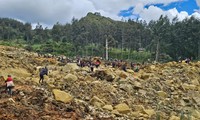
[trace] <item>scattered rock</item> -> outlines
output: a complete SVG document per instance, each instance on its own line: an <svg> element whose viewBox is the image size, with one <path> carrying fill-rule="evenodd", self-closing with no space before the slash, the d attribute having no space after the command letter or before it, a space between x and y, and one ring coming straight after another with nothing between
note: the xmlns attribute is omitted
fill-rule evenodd
<svg viewBox="0 0 200 120"><path fill-rule="evenodd" d="M112 105L106 105L102 107L104 108L103 109L107 110L112 111L113 109Z"/></svg>
<svg viewBox="0 0 200 120"><path fill-rule="evenodd" d="M59 101L66 103L68 103L72 102L73 98L70 94L63 91L61 91L57 89L53 89L53 93L55 97L56 100Z"/></svg>
<svg viewBox="0 0 200 120"><path fill-rule="evenodd" d="M115 109L116 110L120 113L126 114L130 112L131 112L131 110L127 104L123 103L119 104L114 107Z"/></svg>
<svg viewBox="0 0 200 120"><path fill-rule="evenodd" d="M78 80L77 76L76 76L72 74L67 74L64 78L64 79L66 82L69 81L74 81Z"/></svg>
<svg viewBox="0 0 200 120"><path fill-rule="evenodd" d="M180 117L174 116L174 115L170 117L169 120L180 120Z"/></svg>
<svg viewBox="0 0 200 120"><path fill-rule="evenodd" d="M200 79L199 72L200 62L192 62L191 64L171 62L160 64L159 63L146 65L142 66L140 72L134 72L129 69L125 72L116 68L106 67L102 65L92 73L88 67L79 68L75 63L70 63L59 65L57 61L53 58L38 57L38 55L34 53L28 52L22 49L0 46L1 63L0 66L1 70L0 73L5 79L10 73L13 77L15 85L12 98L8 94L4 93L4 82L0 83L2 87L0 87L1 92L0 101L0 119L64 119L100 119L135 120L154 120L159 118L165 120L180 120L180 111L183 111L185 120L191 115L190 119L199 120L200 118L200 98ZM44 84L39 83L39 69L47 65L50 74L44 76Z"/></svg>
<svg viewBox="0 0 200 120"><path fill-rule="evenodd" d="M166 92L162 91L157 91L158 96L162 98L166 98L168 96Z"/></svg>

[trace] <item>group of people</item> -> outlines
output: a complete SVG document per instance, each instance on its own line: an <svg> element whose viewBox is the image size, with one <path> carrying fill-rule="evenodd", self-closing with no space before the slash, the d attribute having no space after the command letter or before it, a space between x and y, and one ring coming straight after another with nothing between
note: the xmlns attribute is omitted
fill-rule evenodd
<svg viewBox="0 0 200 120"><path fill-rule="evenodd" d="M94 70L94 67L99 68L99 67L101 63L102 62L98 59L93 60L91 59L88 60L84 59L77 59L77 64L78 66L83 67L88 66L89 67L91 72L95 71Z"/></svg>
<svg viewBox="0 0 200 120"><path fill-rule="evenodd" d="M180 63L184 62L189 64L191 62L192 58L185 58L183 61L181 56L180 58L179 56L178 61Z"/></svg>
<svg viewBox="0 0 200 120"><path fill-rule="evenodd" d="M140 68L141 65L138 63L132 63L134 62L129 63L126 61L119 60L115 59L115 60L104 61L103 64L106 66L104 67L111 66L114 68L118 68L126 72L127 72L127 70L128 68L134 70L136 72L138 72ZM78 59L77 60L77 65L81 67L86 67L86 66L90 68L90 71L94 72L93 71L95 66L97 68L102 64L100 60L101 59L91 59L93 58L87 59L80 58Z"/></svg>
<svg viewBox="0 0 200 120"><path fill-rule="evenodd" d="M8 93L9 95L13 95L13 88L15 87L13 79L11 75L8 75L6 80L3 76L0 76L0 80L3 81L5 81L5 85L3 86L4 88L3 87L4 90L0 92L3 93ZM44 75L48 75L48 71L47 67L45 67L41 69L40 72L39 77L40 75L39 83L43 83L44 79Z"/></svg>
<svg viewBox="0 0 200 120"><path fill-rule="evenodd" d="M127 72L127 68L134 70L134 72L138 72L140 68L140 63L136 63L130 62L130 63L125 61L119 60L113 60L115 61L111 61L111 62L112 67L115 68L119 68L124 71ZM110 63L106 63L109 65Z"/></svg>
<svg viewBox="0 0 200 120"><path fill-rule="evenodd" d="M94 70L94 67L97 68L101 65L101 61L99 59L89 60L78 59L77 61L77 65L81 67L89 66L87 67L89 67L91 72L95 71ZM11 75L8 75L7 79L5 80L2 75L0 79L3 79L4 80L6 84L5 91L10 95L11 95L13 94L13 90L11 89L13 89L15 85L14 86L13 77L12 79ZM116 61L113 61L109 63L113 68L117 67L122 69L122 70L126 72L127 70L128 63L126 62L120 61L114 60ZM39 83L43 84L44 80L44 75L48 75L48 69L46 65L45 67L40 69L39 74L40 80L39 78ZM136 69L133 71L137 72L139 71L139 67L138 66L140 65L132 63L130 65L131 69Z"/></svg>

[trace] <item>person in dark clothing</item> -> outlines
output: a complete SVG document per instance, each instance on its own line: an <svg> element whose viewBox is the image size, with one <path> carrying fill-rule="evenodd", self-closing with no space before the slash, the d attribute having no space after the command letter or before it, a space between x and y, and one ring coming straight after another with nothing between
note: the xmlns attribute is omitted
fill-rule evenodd
<svg viewBox="0 0 200 120"><path fill-rule="evenodd" d="M112 67L115 68L116 67L116 63L117 61L116 60L112 62Z"/></svg>
<svg viewBox="0 0 200 120"><path fill-rule="evenodd" d="M186 61L184 62L189 64L190 63L190 59L188 58L187 58L184 60Z"/></svg>
<svg viewBox="0 0 200 120"><path fill-rule="evenodd" d="M40 72L40 78L39 83L43 82L41 83L43 83L44 79L44 75L48 75L48 71L47 67L43 68L42 68Z"/></svg>
<svg viewBox="0 0 200 120"><path fill-rule="evenodd" d="M92 73L94 70L94 65L96 65L92 62L90 62L90 69Z"/></svg>
<svg viewBox="0 0 200 120"><path fill-rule="evenodd" d="M129 63L131 64L131 69L134 69L135 64L133 62Z"/></svg>
<svg viewBox="0 0 200 120"><path fill-rule="evenodd" d="M125 61L122 66L122 70L126 72L127 72L127 63Z"/></svg>

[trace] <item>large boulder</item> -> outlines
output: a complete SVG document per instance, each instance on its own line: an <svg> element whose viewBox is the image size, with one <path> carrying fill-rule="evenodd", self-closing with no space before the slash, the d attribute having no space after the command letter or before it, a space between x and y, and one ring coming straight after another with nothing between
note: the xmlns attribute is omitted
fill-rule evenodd
<svg viewBox="0 0 200 120"><path fill-rule="evenodd" d="M180 120L180 117L178 117L173 115L168 119L171 120Z"/></svg>
<svg viewBox="0 0 200 120"><path fill-rule="evenodd" d="M116 110L120 113L126 114L130 112L131 112L131 110L127 104L123 103L119 104L114 107L115 109Z"/></svg>
<svg viewBox="0 0 200 120"><path fill-rule="evenodd" d="M98 78L96 79L106 80L110 82L112 82L115 78L115 76L112 71L108 69L109 70L103 69L98 69L100 70L96 70L94 74L91 76L96 77Z"/></svg>
<svg viewBox="0 0 200 120"><path fill-rule="evenodd" d="M192 116L198 119L200 119L200 111L195 110L193 111L192 112Z"/></svg>
<svg viewBox="0 0 200 120"><path fill-rule="evenodd" d="M162 98L166 98L168 95L166 92L162 91L157 91L158 96Z"/></svg>
<svg viewBox="0 0 200 120"><path fill-rule="evenodd" d="M70 63L66 64L65 66L63 66L62 70L65 72L74 71L78 69L79 69L79 68L76 63Z"/></svg>
<svg viewBox="0 0 200 120"><path fill-rule="evenodd" d="M157 113L153 110L155 109L144 109L144 111L142 111L150 117L153 115L155 115Z"/></svg>
<svg viewBox="0 0 200 120"><path fill-rule="evenodd" d="M129 75L129 74L121 70L116 70L116 75L122 78L126 79Z"/></svg>
<svg viewBox="0 0 200 120"><path fill-rule="evenodd" d="M51 71L49 74L50 77L56 77L56 76L60 75L60 72L56 70L55 71Z"/></svg>
<svg viewBox="0 0 200 120"><path fill-rule="evenodd" d="M73 98L70 94L63 91L57 89L53 89L53 93L55 97L56 100L64 103L68 103L72 102Z"/></svg>
<svg viewBox="0 0 200 120"><path fill-rule="evenodd" d="M66 81L74 81L78 80L78 77L77 76L70 73L68 74L64 77L65 82Z"/></svg>
<svg viewBox="0 0 200 120"><path fill-rule="evenodd" d="M102 107L104 108L103 109L111 111L113 110L113 106L111 105L106 105Z"/></svg>

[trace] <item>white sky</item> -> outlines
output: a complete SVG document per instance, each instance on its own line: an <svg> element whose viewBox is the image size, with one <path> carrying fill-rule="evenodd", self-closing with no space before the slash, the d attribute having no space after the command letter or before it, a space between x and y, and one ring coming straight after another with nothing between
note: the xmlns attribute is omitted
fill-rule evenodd
<svg viewBox="0 0 200 120"><path fill-rule="evenodd" d="M51 26L57 22L64 24L66 23L70 23L73 17L80 19L80 18L85 16L89 12L100 12L102 16L110 17L111 18L115 20L121 20L122 18L118 16L119 12L122 10L128 9L129 7L134 6L135 8L133 12L134 13L139 13L141 18L147 21L147 22L153 19L154 20L158 19L161 14L168 15L170 19L171 18L177 16L181 19L185 19L184 18L189 16L186 11L178 12L176 8L171 9L167 11L163 11L163 10L155 6L150 6L148 9L143 7L146 5L159 3L163 3L166 5L172 2L176 2L181 0L0 0L0 17L7 17L16 19L21 21L28 22L32 23L33 25L39 22L40 23L45 26ZM193 15L200 17L199 13L197 12ZM197 3L200 7L200 0L196 0Z"/></svg>

